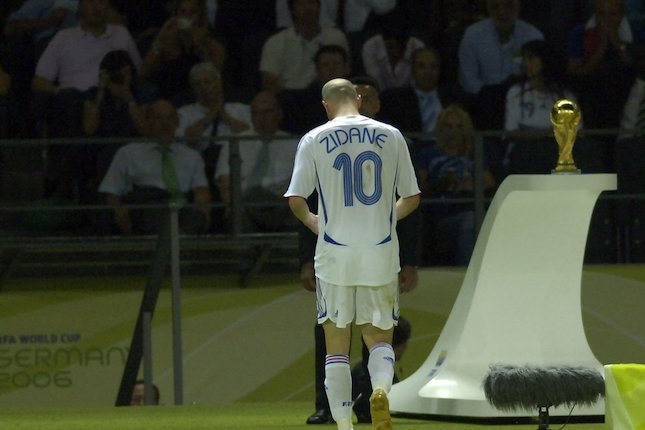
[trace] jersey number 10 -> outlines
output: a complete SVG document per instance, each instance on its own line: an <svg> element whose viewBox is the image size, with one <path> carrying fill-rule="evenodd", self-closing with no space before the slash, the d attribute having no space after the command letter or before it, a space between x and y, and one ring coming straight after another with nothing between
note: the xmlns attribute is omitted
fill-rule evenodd
<svg viewBox="0 0 645 430"><path fill-rule="evenodd" d="M354 195L359 202L365 205L372 205L378 202L382 194L382 184L381 179L382 161L379 155L372 151L366 151L359 154L352 164L352 158L346 153L339 154L334 161L333 167L341 172L343 176L344 204L346 208L354 205ZM374 177L374 191L369 195L366 194L363 188L363 165L367 162L372 162L374 167L373 171Z"/></svg>

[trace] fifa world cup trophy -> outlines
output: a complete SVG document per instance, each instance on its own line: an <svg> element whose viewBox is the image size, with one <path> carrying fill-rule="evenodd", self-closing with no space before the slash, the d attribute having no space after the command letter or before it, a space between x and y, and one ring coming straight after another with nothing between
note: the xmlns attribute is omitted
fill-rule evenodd
<svg viewBox="0 0 645 430"><path fill-rule="evenodd" d="M581 113L577 104L572 101L565 99L561 99L556 102L551 111L550 118L553 125L554 135L559 148L559 155L557 164L552 173L580 173L580 170L577 168L573 159L572 152L581 119Z"/></svg>

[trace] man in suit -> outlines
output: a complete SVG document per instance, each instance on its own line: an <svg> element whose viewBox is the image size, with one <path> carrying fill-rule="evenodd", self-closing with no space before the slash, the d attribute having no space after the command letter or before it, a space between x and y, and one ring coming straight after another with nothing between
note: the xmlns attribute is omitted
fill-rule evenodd
<svg viewBox="0 0 645 430"><path fill-rule="evenodd" d="M457 98L455 92L440 86L440 69L441 63L438 51L432 48L424 48L416 49L411 58L413 82L410 86L388 89L381 94L381 98L383 107L380 113L379 118L391 124L404 132L433 133L437 118L443 107Z"/></svg>

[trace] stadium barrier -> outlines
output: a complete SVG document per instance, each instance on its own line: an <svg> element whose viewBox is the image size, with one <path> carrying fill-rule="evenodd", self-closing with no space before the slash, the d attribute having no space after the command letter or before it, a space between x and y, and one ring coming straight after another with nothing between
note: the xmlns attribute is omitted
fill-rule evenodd
<svg viewBox="0 0 645 430"><path fill-rule="evenodd" d="M28 183L38 182L44 163L33 163L34 157L55 145L92 145L98 142L110 145L118 145L141 139L85 139L20 139L0 140L2 175L0 185L0 220L4 225L0 242L0 276L7 276L21 267L46 271L46 260L57 254L66 255L55 267L70 267L75 262L74 251L85 257L93 250L97 259L95 265L109 271L119 266L112 260L127 251L150 251L154 242L154 237L99 236L85 233L80 234L56 230L30 231L29 224L47 223L50 219L55 224L56 214L78 213L113 209L105 205L90 205L65 202L56 204L41 201L42 195L32 192L28 200L11 198L7 191L15 185L11 172L15 165L22 165L10 157L20 151L30 159L29 166L24 166ZM602 173L615 162L619 180L619 192L602 194L595 212L589 242L589 262L636 262L645 260L645 244L638 207L643 197L640 189L635 185L639 180L640 165L637 161L644 157L639 147L612 143L615 137L625 130L582 130L574 150L574 156L583 173ZM288 264L284 257L291 256L292 268L296 261L297 235L295 231L280 233L251 233L242 231L242 214L245 206L255 204L242 202L241 191L239 145L253 137L231 136L209 137L212 142L225 141L230 143L231 165L231 229L226 232L181 236L182 265L190 264L191 256L196 255L191 267L205 266L203 258L205 252L211 251L216 254L208 255L211 264L218 269L239 271L241 286L248 282L250 276L258 272L271 255ZM485 169L496 169L500 167L487 164L485 160L489 154L503 151L509 137L502 131L477 131L472 133L474 140L474 192L472 197L449 199L422 198L422 205L427 206L439 202L446 204L473 204L477 232L485 215L486 206L490 200L483 187L483 173ZM526 159L516 160L515 173L548 173L549 166L554 166L558 147L552 138L544 139L546 133L524 132L512 135L515 142L531 145ZM405 134L411 142L411 152L414 158L423 145L434 140L434 134ZM123 261L122 269L136 264L145 265L146 258ZM210 206L215 210L222 210L223 204L215 203ZM29 255L48 258L29 261ZM278 139L293 141L294 136L285 136ZM82 267L90 264L80 258Z"/></svg>

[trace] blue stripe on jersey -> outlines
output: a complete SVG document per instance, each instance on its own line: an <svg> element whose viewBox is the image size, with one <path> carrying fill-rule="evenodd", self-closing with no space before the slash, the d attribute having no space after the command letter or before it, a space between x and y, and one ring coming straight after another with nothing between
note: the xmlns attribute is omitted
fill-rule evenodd
<svg viewBox="0 0 645 430"><path fill-rule="evenodd" d="M343 244L337 242L326 233L325 233L323 237L324 240L329 243L336 245L343 246L347 246Z"/></svg>
<svg viewBox="0 0 645 430"><path fill-rule="evenodd" d="M318 175L316 174L316 178L318 185L318 192L323 211L325 222L326 225L328 223L328 219L325 201ZM326 232L322 238L327 242L336 245L343 246L347 246L340 243L331 238Z"/></svg>
<svg viewBox="0 0 645 430"><path fill-rule="evenodd" d="M322 192L322 188L320 182L319 177L316 169L316 178L318 185L318 192L323 211L325 223L326 225L328 221L328 219L325 202L324 197Z"/></svg>
<svg viewBox="0 0 645 430"><path fill-rule="evenodd" d="M384 244L390 242L392 238L390 233L390 235L388 235L385 239L378 243L378 245Z"/></svg>

